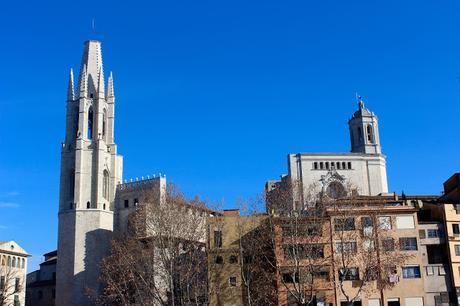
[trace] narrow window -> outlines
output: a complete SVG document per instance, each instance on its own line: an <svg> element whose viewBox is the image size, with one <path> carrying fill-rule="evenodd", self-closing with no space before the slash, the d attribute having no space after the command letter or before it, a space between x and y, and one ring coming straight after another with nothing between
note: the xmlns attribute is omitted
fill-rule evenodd
<svg viewBox="0 0 460 306"><path fill-rule="evenodd" d="M214 246L218 248L221 248L222 246L222 231L217 230L215 231L214 232Z"/></svg>
<svg viewBox="0 0 460 306"><path fill-rule="evenodd" d="M124 207L127 208L129 207L129 201L130 200L126 199L124 201Z"/></svg>
<svg viewBox="0 0 460 306"><path fill-rule="evenodd" d="M103 116L102 129L102 134L105 140L106 130L106 111L104 108L103 112Z"/></svg>
<svg viewBox="0 0 460 306"><path fill-rule="evenodd" d="M323 162L320 162L320 168L321 170L325 167L324 166Z"/></svg>
<svg viewBox="0 0 460 306"><path fill-rule="evenodd" d="M340 162L336 162L336 167L337 169L341 169L341 163Z"/></svg>
<svg viewBox="0 0 460 306"><path fill-rule="evenodd" d="M106 204L104 202L103 206L103 210L107 209L106 208Z"/></svg>
<svg viewBox="0 0 460 306"><path fill-rule="evenodd" d="M374 142L373 128L372 125L368 124L366 128L367 130L367 137L369 142L372 143Z"/></svg>
<svg viewBox="0 0 460 306"><path fill-rule="evenodd" d="M40 301L43 297L43 293L40 289L40 291L38 291L38 298Z"/></svg>
<svg viewBox="0 0 460 306"><path fill-rule="evenodd" d="M455 254L456 256L460 256L460 245L455 245Z"/></svg>
<svg viewBox="0 0 460 306"><path fill-rule="evenodd" d="M15 278L15 292L19 292L20 290L20 278Z"/></svg>
<svg viewBox="0 0 460 306"><path fill-rule="evenodd" d="M10 266L15 267L16 265L16 259L14 256L12 260L12 265Z"/></svg>
<svg viewBox="0 0 460 306"><path fill-rule="evenodd" d="M5 286L5 276L0 276L0 290L3 290Z"/></svg>
<svg viewBox="0 0 460 306"><path fill-rule="evenodd" d="M87 209L91 208L90 207L90 202L88 200L87 205Z"/></svg>
<svg viewBox="0 0 460 306"><path fill-rule="evenodd" d="M346 162L342 162L342 169L347 169L346 164Z"/></svg>
<svg viewBox="0 0 460 306"><path fill-rule="evenodd" d="M107 170L104 170L103 175L103 197L107 200L109 200L109 174Z"/></svg>
<svg viewBox="0 0 460 306"><path fill-rule="evenodd" d="M91 140L93 136L93 111L91 107L90 106L88 113L88 122L87 139L90 140Z"/></svg>
<svg viewBox="0 0 460 306"><path fill-rule="evenodd" d="M73 168L69 173L69 198L72 199L74 198L75 179L75 171Z"/></svg>
<svg viewBox="0 0 460 306"><path fill-rule="evenodd" d="M460 228L459 224L452 224L452 226L453 232L455 236L459 236L460 234Z"/></svg>
<svg viewBox="0 0 460 306"><path fill-rule="evenodd" d="M329 162L324 163L326 164L326 169L329 169Z"/></svg>
<svg viewBox="0 0 460 306"><path fill-rule="evenodd" d="M137 198L135 198L134 201L134 206L138 206L139 202Z"/></svg>
<svg viewBox="0 0 460 306"><path fill-rule="evenodd" d="M25 259L22 259L22 264L21 268L24 269L25 267Z"/></svg>
<svg viewBox="0 0 460 306"><path fill-rule="evenodd" d="M348 162L348 169L352 169L352 163L350 162Z"/></svg>
<svg viewBox="0 0 460 306"><path fill-rule="evenodd" d="M313 167L316 171L318 168L318 163L316 162L313 163Z"/></svg>

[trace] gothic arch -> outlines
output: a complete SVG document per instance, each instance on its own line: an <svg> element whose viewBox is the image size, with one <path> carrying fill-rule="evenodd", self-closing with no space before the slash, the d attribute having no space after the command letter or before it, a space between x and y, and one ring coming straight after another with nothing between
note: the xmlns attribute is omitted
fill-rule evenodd
<svg viewBox="0 0 460 306"><path fill-rule="evenodd" d="M105 169L103 172L103 179L102 194L104 199L109 200L109 187L110 177L109 172Z"/></svg>
<svg viewBox="0 0 460 306"><path fill-rule="evenodd" d="M87 139L90 140L93 138L93 123L94 116L92 107L90 106L88 110L88 118L87 135Z"/></svg>

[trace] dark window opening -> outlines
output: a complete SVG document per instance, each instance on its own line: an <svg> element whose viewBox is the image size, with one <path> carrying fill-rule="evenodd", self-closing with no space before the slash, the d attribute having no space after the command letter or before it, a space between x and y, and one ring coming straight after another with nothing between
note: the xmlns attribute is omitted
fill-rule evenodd
<svg viewBox="0 0 460 306"><path fill-rule="evenodd" d="M231 255L229 259L229 262L232 264L238 263L238 257L234 255Z"/></svg>
<svg viewBox="0 0 460 306"><path fill-rule="evenodd" d="M127 208L129 207L129 200L127 199L125 200L124 201L124 207Z"/></svg>
<svg viewBox="0 0 460 306"><path fill-rule="evenodd" d="M216 256L215 259L215 263L218 264L223 264L223 257L221 256Z"/></svg>
<svg viewBox="0 0 460 306"><path fill-rule="evenodd" d="M221 248L222 246L222 231L214 231L214 246L218 248Z"/></svg>
<svg viewBox="0 0 460 306"><path fill-rule="evenodd" d="M415 251L418 249L417 246L417 241L416 237L401 237L403 238L399 238L400 245L400 249L406 251Z"/></svg>
<svg viewBox="0 0 460 306"><path fill-rule="evenodd" d="M88 200L87 205L87 209L91 208L90 207L90 202Z"/></svg>
<svg viewBox="0 0 460 306"><path fill-rule="evenodd" d="M93 138L93 111L91 107L88 112L88 124L87 139L89 140Z"/></svg>

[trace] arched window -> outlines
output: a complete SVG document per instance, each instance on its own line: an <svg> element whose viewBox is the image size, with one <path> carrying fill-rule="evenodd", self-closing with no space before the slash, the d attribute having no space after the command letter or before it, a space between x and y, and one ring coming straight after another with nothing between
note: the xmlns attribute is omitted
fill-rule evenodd
<svg viewBox="0 0 460 306"><path fill-rule="evenodd" d="M14 267L16 266L16 258L14 257L12 258L12 262L11 266Z"/></svg>
<svg viewBox="0 0 460 306"><path fill-rule="evenodd" d="M24 269L25 267L25 259L22 259L21 262L21 268Z"/></svg>
<svg viewBox="0 0 460 306"><path fill-rule="evenodd" d="M346 166L346 162L342 162L342 169L346 169L347 167Z"/></svg>
<svg viewBox="0 0 460 306"><path fill-rule="evenodd" d="M326 190L327 195L332 198L335 199L346 196L346 192L344 187L340 182L334 181L329 184Z"/></svg>
<svg viewBox="0 0 460 306"><path fill-rule="evenodd" d="M373 143L374 142L374 138L373 129L372 125L368 124L366 128L367 130L367 138L370 143Z"/></svg>
<svg viewBox="0 0 460 306"><path fill-rule="evenodd" d="M11 266L11 258L9 255L7 258L7 266Z"/></svg>
<svg viewBox="0 0 460 306"><path fill-rule="evenodd" d="M105 140L106 130L106 111L104 108L103 112L103 116L102 129L102 135Z"/></svg>
<svg viewBox="0 0 460 306"><path fill-rule="evenodd" d="M6 265L6 261L5 256L2 256L1 265L4 266Z"/></svg>
<svg viewBox="0 0 460 306"><path fill-rule="evenodd" d="M17 258L17 263L16 267L19 268L21 267L21 259L19 258Z"/></svg>
<svg viewBox="0 0 460 306"><path fill-rule="evenodd" d="M109 174L107 170L104 170L103 173L103 197L107 200L109 200Z"/></svg>
<svg viewBox="0 0 460 306"><path fill-rule="evenodd" d="M87 209L91 208L90 207L90 202L88 200L87 205Z"/></svg>
<svg viewBox="0 0 460 306"><path fill-rule="evenodd" d="M88 111L88 126L87 135L87 139L92 139L93 133L93 111L91 106Z"/></svg>

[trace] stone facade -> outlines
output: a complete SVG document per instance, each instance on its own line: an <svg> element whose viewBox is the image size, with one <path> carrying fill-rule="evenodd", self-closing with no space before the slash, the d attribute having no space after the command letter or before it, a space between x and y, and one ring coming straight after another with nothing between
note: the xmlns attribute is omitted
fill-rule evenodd
<svg viewBox="0 0 460 306"><path fill-rule="evenodd" d="M55 306L56 288L56 273L57 251L53 251L48 253L44 254L44 261L40 265L39 269L28 274L27 278L26 305L42 306Z"/></svg>
<svg viewBox="0 0 460 306"><path fill-rule="evenodd" d="M27 259L30 255L14 241L0 241L0 296L5 297L5 305L11 305L18 306L25 305L26 283Z"/></svg>
<svg viewBox="0 0 460 306"><path fill-rule="evenodd" d="M354 189L361 195L373 196L388 192L386 168L386 158L381 152L381 148L377 116L365 107L363 101L359 98L359 108L348 122L350 131L351 153L297 153L288 155L288 174L282 177L282 181L267 181L266 190L270 191L281 183L293 183L293 194L294 200L293 204L296 209L306 202L305 195L310 190L324 191L329 193L332 191L341 193L339 189Z"/></svg>

